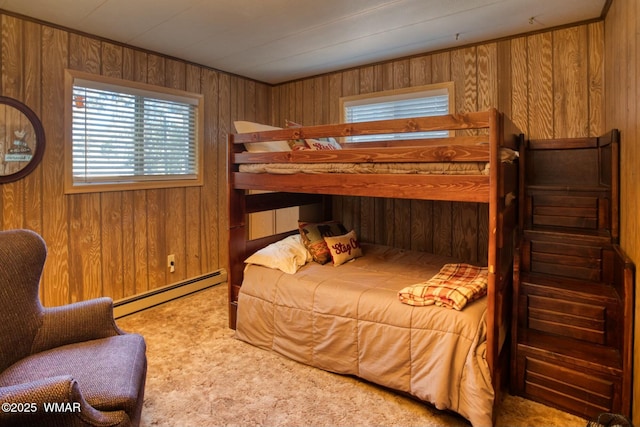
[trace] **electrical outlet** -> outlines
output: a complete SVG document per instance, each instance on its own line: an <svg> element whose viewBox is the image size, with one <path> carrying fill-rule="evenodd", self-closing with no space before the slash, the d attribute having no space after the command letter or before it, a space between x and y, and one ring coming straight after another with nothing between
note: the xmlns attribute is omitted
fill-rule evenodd
<svg viewBox="0 0 640 427"><path fill-rule="evenodd" d="M172 273L175 272L175 254L169 254L167 258L167 267L168 267L170 272Z"/></svg>

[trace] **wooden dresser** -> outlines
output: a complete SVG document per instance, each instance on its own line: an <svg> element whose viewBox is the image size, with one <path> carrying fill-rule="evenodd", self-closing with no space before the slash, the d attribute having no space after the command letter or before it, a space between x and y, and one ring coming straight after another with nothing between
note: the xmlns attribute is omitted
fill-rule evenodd
<svg viewBox="0 0 640 427"><path fill-rule="evenodd" d="M621 413L629 416L631 401L632 333L633 317L634 267L618 246L619 220L619 135L616 130L600 138L530 140L521 152L520 197L520 219L521 237L514 267L514 310L512 335L511 389L514 393L586 418L592 418L603 412Z"/></svg>

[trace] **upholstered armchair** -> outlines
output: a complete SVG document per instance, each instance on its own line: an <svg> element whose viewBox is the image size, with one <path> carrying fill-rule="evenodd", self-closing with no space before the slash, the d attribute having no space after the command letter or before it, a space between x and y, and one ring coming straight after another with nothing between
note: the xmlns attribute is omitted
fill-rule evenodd
<svg viewBox="0 0 640 427"><path fill-rule="evenodd" d="M141 335L123 333L114 323L112 299L102 298L51 308L42 306L39 299L39 284L47 252L45 242L38 234L27 230L0 231L0 426L138 426L141 415L147 366L145 341Z"/></svg>

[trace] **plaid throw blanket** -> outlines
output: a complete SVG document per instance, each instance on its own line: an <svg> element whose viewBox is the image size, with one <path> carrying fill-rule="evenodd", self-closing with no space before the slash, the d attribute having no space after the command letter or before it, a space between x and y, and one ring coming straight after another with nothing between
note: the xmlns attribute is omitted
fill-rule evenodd
<svg viewBox="0 0 640 427"><path fill-rule="evenodd" d="M401 302L414 306L436 305L457 310L462 310L466 304L487 294L487 268L464 264L445 264L437 274L427 281L406 287L398 293Z"/></svg>

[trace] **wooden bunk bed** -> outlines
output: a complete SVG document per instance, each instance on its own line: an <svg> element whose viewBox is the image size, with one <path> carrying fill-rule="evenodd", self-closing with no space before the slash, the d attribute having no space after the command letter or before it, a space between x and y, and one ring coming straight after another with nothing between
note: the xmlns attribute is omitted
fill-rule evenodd
<svg viewBox="0 0 640 427"><path fill-rule="evenodd" d="M517 195L518 189L517 155L515 161L503 161L503 151L517 152L524 137L505 115L493 109L484 112L360 123L323 125L230 135L228 155L229 247L229 322L231 328L236 328L238 304L245 274L245 260L253 253L298 231L283 233L252 240L248 239L248 214L287 207L322 203L326 220L332 219L327 197L336 195L484 203L488 205L488 233L486 266L488 271L486 306L483 322L486 329L486 348L483 352L494 394L493 407L500 402L500 390L507 381L509 369L509 345L504 345L509 335L511 316L514 241L517 235L518 219ZM410 164L436 162L454 164L483 163L485 173L459 174L453 173L386 173L368 174L315 172L257 173L244 172L243 165L343 164L358 165L397 163ZM341 150L266 152L246 152L244 144L265 141L295 140L332 137L339 138L360 135L384 135L394 133L410 133L448 129L449 138L421 139L364 143L344 143ZM470 419L473 425L487 424L485 418ZM495 411L488 409L489 423L495 418ZM247 190L268 190L268 193L252 194ZM422 396L413 394L420 399L429 401ZM418 308L400 304L408 309Z"/></svg>

